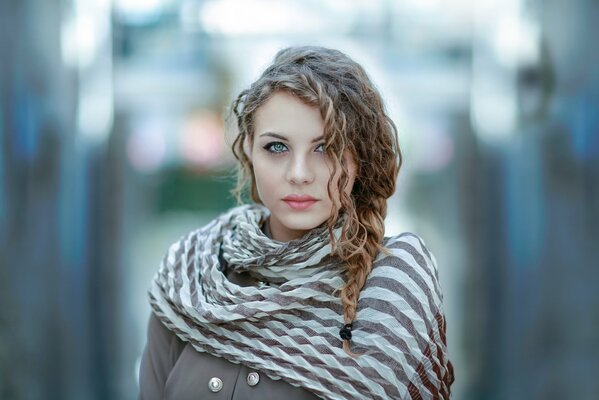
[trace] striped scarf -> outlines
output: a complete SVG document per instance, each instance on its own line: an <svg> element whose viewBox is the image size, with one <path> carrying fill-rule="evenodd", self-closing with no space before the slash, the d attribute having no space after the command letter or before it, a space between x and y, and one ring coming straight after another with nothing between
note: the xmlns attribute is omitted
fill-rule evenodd
<svg viewBox="0 0 599 400"><path fill-rule="evenodd" d="M441 308L442 295L439 288L435 259L417 236L409 233L386 239L385 244L391 254L379 254L360 296L351 339L352 351L363 354L356 358L349 357L342 348L338 330L343 326L343 307L336 293L344 286L344 268L332 254L327 227L317 228L299 239L284 243L269 239L259 228L268 216L268 210L259 205L247 205L233 209L202 228L190 233L171 246L152 283L149 293L152 309L165 326L196 349L261 371L272 379L283 379L292 385L302 387L325 399L419 399L448 398L454 371L447 357L444 318ZM240 286L228 280L223 272L225 268L246 273L270 285Z"/></svg>

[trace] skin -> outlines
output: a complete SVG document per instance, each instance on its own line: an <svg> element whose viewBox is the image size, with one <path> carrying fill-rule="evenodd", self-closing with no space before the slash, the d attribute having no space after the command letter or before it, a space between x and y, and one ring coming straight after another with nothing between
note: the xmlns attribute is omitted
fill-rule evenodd
<svg viewBox="0 0 599 400"><path fill-rule="evenodd" d="M323 224L330 216L334 207L339 206L339 194L337 190L332 191L333 199L329 198L327 191L328 182L332 172L332 163L324 152L324 122L318 109L308 105L287 92L276 92L256 111L254 133L249 149L249 156L252 163L258 192L262 202L269 210L271 215L268 221L268 226L272 239L285 242L302 237L310 230ZM283 199L291 195L308 195L317 200L305 209L296 209ZM356 163L348 153L345 157L349 172L348 183L344 189L349 194L353 186L356 173ZM337 188L337 180L340 174L340 168L333 181L333 188Z"/></svg>

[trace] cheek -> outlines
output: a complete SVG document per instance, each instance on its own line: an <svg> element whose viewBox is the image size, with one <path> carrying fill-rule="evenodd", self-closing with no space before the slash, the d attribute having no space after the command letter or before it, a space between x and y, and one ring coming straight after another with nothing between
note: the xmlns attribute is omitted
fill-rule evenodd
<svg viewBox="0 0 599 400"><path fill-rule="evenodd" d="M268 174L269 170L268 164L264 158L254 150L252 153L253 154L252 161L253 172L255 177L257 181L263 181L265 174Z"/></svg>
<svg viewBox="0 0 599 400"><path fill-rule="evenodd" d="M268 181L269 183L268 174L268 169L259 164L254 164L253 168L254 178L258 187L263 187Z"/></svg>
<svg viewBox="0 0 599 400"><path fill-rule="evenodd" d="M272 195L274 189L277 185L279 178L277 174L279 170L273 167L267 163L257 160L253 164L253 173L256 184L256 187L262 200L265 200L264 196L268 197L271 193Z"/></svg>

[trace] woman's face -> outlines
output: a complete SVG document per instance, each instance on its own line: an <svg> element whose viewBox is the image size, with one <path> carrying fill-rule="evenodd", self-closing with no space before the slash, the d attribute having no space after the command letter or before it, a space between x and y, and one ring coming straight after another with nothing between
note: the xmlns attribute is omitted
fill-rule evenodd
<svg viewBox="0 0 599 400"><path fill-rule="evenodd" d="M254 121L254 135L249 151L249 155L252 162L257 190L261 200L271 213L269 227L273 239L284 242L301 237L308 231L320 225L329 218L334 206L339 208L339 194L336 188L340 167L333 182L333 199L329 198L327 191L328 182L332 172L332 164L324 152L324 122L317 108L307 105L288 92L276 92L261 106L256 110ZM349 172L349 179L345 189L348 195L351 191L356 176L356 164L348 152L346 159Z"/></svg>

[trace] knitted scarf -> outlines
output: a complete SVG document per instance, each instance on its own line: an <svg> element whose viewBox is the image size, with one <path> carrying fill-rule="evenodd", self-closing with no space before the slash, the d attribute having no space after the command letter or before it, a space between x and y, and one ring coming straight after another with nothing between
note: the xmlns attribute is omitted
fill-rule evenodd
<svg viewBox="0 0 599 400"><path fill-rule="evenodd" d="M272 379L283 379L292 385L302 387L325 399L419 399L448 398L454 371L447 357L444 318L441 308L442 296L438 283L435 259L418 236L408 233L384 240L390 254L379 254L360 296L351 341L352 351L363 354L353 359L342 349L339 331L343 324L343 307L337 293L344 286L344 269L338 258L331 256L330 238L327 227L316 228L299 239L284 243L269 239L259 228L269 215L267 208L254 204L232 209L202 228L190 233L171 246L152 283L149 293L152 309L165 326L196 349L261 371ZM247 273L269 285L239 286L228 280L223 272L225 268Z"/></svg>

